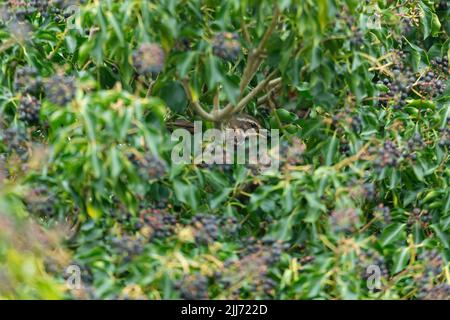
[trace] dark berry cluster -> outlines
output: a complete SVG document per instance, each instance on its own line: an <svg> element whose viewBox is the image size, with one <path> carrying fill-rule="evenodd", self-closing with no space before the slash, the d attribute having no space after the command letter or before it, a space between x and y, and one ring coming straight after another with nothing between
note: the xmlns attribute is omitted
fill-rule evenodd
<svg viewBox="0 0 450 320"><path fill-rule="evenodd" d="M343 7L342 10L336 13L335 16L337 20L342 20L348 28L350 28L356 24L356 21L355 16L350 13L348 7Z"/></svg>
<svg viewBox="0 0 450 320"><path fill-rule="evenodd" d="M30 125L33 125L39 123L40 112L41 108L41 102L34 97L27 95L28 96L23 96L20 100L18 107L18 119Z"/></svg>
<svg viewBox="0 0 450 320"><path fill-rule="evenodd" d="M419 255L418 259L424 263L424 272L423 272L426 282L435 280L433 279L441 274L443 270L443 264L444 262L439 252L435 249L431 250L427 250Z"/></svg>
<svg viewBox="0 0 450 320"><path fill-rule="evenodd" d="M339 149L340 153L346 156L349 156L351 153L351 149L350 145L347 140L343 140L340 144Z"/></svg>
<svg viewBox="0 0 450 320"><path fill-rule="evenodd" d="M195 230L194 234L195 238L195 242L198 244L207 244L216 241L219 237L220 220L218 217L211 215L198 214L191 218L191 224Z"/></svg>
<svg viewBox="0 0 450 320"><path fill-rule="evenodd" d="M369 183L364 183L362 187L364 197L368 200L370 201L375 199L377 195L376 187L373 183L367 182Z"/></svg>
<svg viewBox="0 0 450 320"><path fill-rule="evenodd" d="M157 157L150 154L146 154L143 158L139 159L135 159L137 158L132 156L131 161L137 160L138 166L138 172L141 177L145 180L158 180L162 178L166 174L167 168L166 164L162 160Z"/></svg>
<svg viewBox="0 0 450 320"><path fill-rule="evenodd" d="M76 13L74 9L70 10L67 10L71 7L70 6L75 1L61 0L53 0L52 2L52 6L49 10L50 13L54 14L54 21L58 23L67 19ZM77 1L81 4L86 2L86 0L79 0Z"/></svg>
<svg viewBox="0 0 450 320"><path fill-rule="evenodd" d="M49 8L50 2L49 0L8 0L7 5L8 3L8 9L11 16L14 15L16 19L21 20L21 21L30 16L38 12L46 16Z"/></svg>
<svg viewBox="0 0 450 320"><path fill-rule="evenodd" d="M8 0L7 4L8 16L13 17L20 21L22 21L28 18L37 17L39 16L44 18L53 17L54 21L58 22L68 18L74 13L66 10L68 6L77 3L82 3L86 1L82 0L76 1L72 0Z"/></svg>
<svg viewBox="0 0 450 320"><path fill-rule="evenodd" d="M173 235L176 225L177 221L176 217L168 213L167 211L153 208L148 209L140 210L140 220L137 224L136 227L150 239L162 239Z"/></svg>
<svg viewBox="0 0 450 320"><path fill-rule="evenodd" d="M353 45L357 47L361 47L364 43L364 35L362 31L359 27L354 26L351 28L352 36L350 40L350 41Z"/></svg>
<svg viewBox="0 0 450 320"><path fill-rule="evenodd" d="M349 181L348 186L349 195L354 199L364 199L368 201L372 201L377 197L377 193L376 186L374 183L362 181L355 178L353 178Z"/></svg>
<svg viewBox="0 0 450 320"><path fill-rule="evenodd" d="M358 213L356 209L352 208L344 208L342 209L337 209L332 211L329 217L330 225L334 232L350 233L355 231L357 226L360 222Z"/></svg>
<svg viewBox="0 0 450 320"><path fill-rule="evenodd" d="M47 80L45 85L45 89L46 97L54 104L60 106L65 106L74 99L76 92L76 87L74 81L72 77L60 75L56 74Z"/></svg>
<svg viewBox="0 0 450 320"><path fill-rule="evenodd" d="M144 242L141 237L126 235L121 236L123 237L114 237L112 240L112 244L113 248L124 261L127 262L131 261L134 257L139 255L143 252L144 248Z"/></svg>
<svg viewBox="0 0 450 320"><path fill-rule="evenodd" d="M418 280L419 290L418 295L417 295L419 299L432 300L446 300L450 299L450 286L446 283L439 284L435 284L436 280L443 270L443 264L444 262L437 250L433 249L434 250L428 250L419 255L418 259L423 263L424 267L423 273Z"/></svg>
<svg viewBox="0 0 450 320"><path fill-rule="evenodd" d="M360 133L362 129L362 123L363 125L362 118L359 116L353 116L349 118L349 122L353 132L358 133Z"/></svg>
<svg viewBox="0 0 450 320"><path fill-rule="evenodd" d="M238 221L235 217L221 217L220 222L221 227L227 235L233 236L237 234L240 228L240 225Z"/></svg>
<svg viewBox="0 0 450 320"><path fill-rule="evenodd" d="M450 117L447 117L447 124L446 128L444 128L440 129L441 135L440 141L439 142L439 146L444 148L445 147L448 149L450 149Z"/></svg>
<svg viewBox="0 0 450 320"><path fill-rule="evenodd" d="M225 32L220 32L215 35L213 41L213 53L217 56L227 60L235 60L238 56L241 50L241 46L239 41L239 37L237 33Z"/></svg>
<svg viewBox="0 0 450 320"><path fill-rule="evenodd" d="M450 286L446 283L440 283L440 284L425 286L427 287L421 287L418 294L418 298L422 300L446 300L446 301L450 300Z"/></svg>
<svg viewBox="0 0 450 320"><path fill-rule="evenodd" d="M336 13L336 20L342 23L343 21L343 25L339 28L342 28L344 26L350 30L350 39L349 39L351 44L356 47L359 48L364 44L364 35L360 27L358 25L357 27L357 22L354 15L352 15L347 7L344 7L340 12Z"/></svg>
<svg viewBox="0 0 450 320"><path fill-rule="evenodd" d="M408 35L409 34L413 31L414 25L415 27L414 22L411 18L407 17L403 17L400 22L400 28L402 32L402 34Z"/></svg>
<svg viewBox="0 0 450 320"><path fill-rule="evenodd" d="M447 78L449 74L448 62L448 56L446 55L441 58L442 57L437 57L431 60L431 64L434 69L436 72L441 74L444 78L445 79Z"/></svg>
<svg viewBox="0 0 450 320"><path fill-rule="evenodd" d="M390 208L381 203L376 207L375 212L375 214L380 218L387 224L391 223L392 219L391 212Z"/></svg>
<svg viewBox="0 0 450 320"><path fill-rule="evenodd" d="M350 108L345 108L343 111L335 114L331 117L331 125L335 128L341 133L342 131L342 126L343 126L347 127L349 131L350 130L355 133L360 133L362 129L363 122L362 118L358 115L353 115L349 116L348 114L351 112Z"/></svg>
<svg viewBox="0 0 450 320"><path fill-rule="evenodd" d="M403 62L406 58L406 54L402 50L397 52L393 52L394 61L394 65L392 69L392 78L386 78L382 79L379 83L384 85L388 88L388 92L380 94L379 98L382 105L386 106L390 103L392 103L394 108L398 109L406 105L406 100L412 88L416 81L416 77L411 68L405 66Z"/></svg>
<svg viewBox="0 0 450 320"><path fill-rule="evenodd" d="M407 153L410 155L415 152L422 150L426 145L420 133L416 133L413 137L408 140L407 147ZM408 156L406 155L405 155L403 156Z"/></svg>
<svg viewBox="0 0 450 320"><path fill-rule="evenodd" d="M11 127L3 131L0 134L1 141L5 144L7 149L7 153L10 154L14 153L18 155L22 160L26 159L28 155L28 135L26 131L21 127Z"/></svg>
<svg viewBox="0 0 450 320"><path fill-rule="evenodd" d="M124 225L126 225L133 220L133 216L132 215L126 207L120 200L113 196L112 200L112 204L109 212L111 217L116 221Z"/></svg>
<svg viewBox="0 0 450 320"><path fill-rule="evenodd" d="M425 227L431 222L432 218L428 211L429 210L422 210L419 208L414 208L408 218L408 224L410 227L416 223L418 223Z"/></svg>
<svg viewBox="0 0 450 320"><path fill-rule="evenodd" d="M423 150L426 146L426 144L423 139L420 133L416 133L415 135L408 140L407 145L403 148L402 155L403 158L413 160L413 161L417 159L417 152L419 152Z"/></svg>
<svg viewBox="0 0 450 320"><path fill-rule="evenodd" d="M162 71L164 66L165 54L161 47L155 43L144 43L137 49L133 52L132 56L133 64L136 69L138 74L148 76L154 75Z"/></svg>
<svg viewBox="0 0 450 320"><path fill-rule="evenodd" d="M438 4L437 5L437 10L442 11L444 11L448 10L449 6L449 4L448 0L440 0Z"/></svg>
<svg viewBox="0 0 450 320"><path fill-rule="evenodd" d="M57 200L58 200L56 196L47 186L43 185L38 185L31 189L27 196L25 200L27 209L30 213L44 219L48 219L54 217L57 212L56 208Z"/></svg>
<svg viewBox="0 0 450 320"><path fill-rule="evenodd" d="M231 293L237 298L247 293L256 294L260 294L266 296L272 296L277 283L271 278L269 272L271 267L278 263L281 257L282 252L289 248L289 244L269 239L258 240L252 237L244 240L245 249L239 253L239 260L230 259L224 262L224 270L220 273L219 282L225 290L233 287L235 291Z"/></svg>
<svg viewBox="0 0 450 320"><path fill-rule="evenodd" d="M434 98L435 97L444 93L446 88L445 80L441 79L434 71L430 70L425 75L425 76L420 79L417 84L418 90L423 94Z"/></svg>
<svg viewBox="0 0 450 320"><path fill-rule="evenodd" d="M374 148L369 148L369 153L377 155L373 163L376 171L380 171L386 167L395 167L399 162L400 156L401 158L401 153L391 140L386 140L383 145L382 148L378 150Z"/></svg>
<svg viewBox="0 0 450 320"><path fill-rule="evenodd" d="M389 272L384 257L377 252L372 250L363 250L358 257L358 264L361 276L361 278L366 282L371 274L368 268L371 266L378 266L380 273L380 277L384 279L389 279Z"/></svg>
<svg viewBox="0 0 450 320"><path fill-rule="evenodd" d="M272 238L265 239L258 241L253 238L247 239L246 249L244 253L245 256L255 254L263 258L262 260L268 265L271 266L278 262L279 262L282 252L290 247L289 243L285 243L271 239Z"/></svg>
<svg viewBox="0 0 450 320"><path fill-rule="evenodd" d="M14 89L25 94L36 94L40 91L42 84L42 80L37 71L34 67L25 66L17 69L15 74L14 83Z"/></svg>
<svg viewBox="0 0 450 320"><path fill-rule="evenodd" d="M208 299L208 278L205 276L197 274L191 275L185 275L182 280L175 283L175 288L179 290L181 299L190 300L203 300Z"/></svg>
<svg viewBox="0 0 450 320"><path fill-rule="evenodd" d="M218 240L220 236L231 236L235 235L238 231L240 226L236 218L232 217L218 217L214 215L198 214L193 216L189 225L193 228L195 240L197 244L208 244Z"/></svg>

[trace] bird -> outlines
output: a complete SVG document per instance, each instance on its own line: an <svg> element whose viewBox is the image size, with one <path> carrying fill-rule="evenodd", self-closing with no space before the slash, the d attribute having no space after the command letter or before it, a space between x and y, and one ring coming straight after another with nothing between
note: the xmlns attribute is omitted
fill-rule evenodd
<svg viewBox="0 0 450 320"><path fill-rule="evenodd" d="M243 113L239 113L232 116L226 121L223 124L222 128L227 129L240 130L244 131L244 132L248 130L253 129L257 132L262 128L261 125L257 119L247 114ZM183 128L189 131L189 132L194 133L194 122L184 119L177 119L166 123L167 128L171 131L179 128Z"/></svg>

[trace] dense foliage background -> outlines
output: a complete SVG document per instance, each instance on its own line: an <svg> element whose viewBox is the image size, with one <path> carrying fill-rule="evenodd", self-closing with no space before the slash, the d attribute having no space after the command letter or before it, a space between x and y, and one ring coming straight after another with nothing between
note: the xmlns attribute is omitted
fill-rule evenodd
<svg viewBox="0 0 450 320"><path fill-rule="evenodd" d="M411 299L450 299L450 187L449 150L450 123L449 58L450 1L404 0L285 0L277 2L256 0L78 1L48 0L7 0L0 6L0 298L136 299L187 298L361 299L368 298ZM201 118L205 127L226 126L242 114L258 121L263 128L279 128L282 135L281 170L263 174L258 168L241 165L172 165L170 157L173 144L169 130ZM76 265L82 269L82 288L72 291L65 284L67 266ZM381 289L368 289L366 267L377 264L382 272Z"/></svg>

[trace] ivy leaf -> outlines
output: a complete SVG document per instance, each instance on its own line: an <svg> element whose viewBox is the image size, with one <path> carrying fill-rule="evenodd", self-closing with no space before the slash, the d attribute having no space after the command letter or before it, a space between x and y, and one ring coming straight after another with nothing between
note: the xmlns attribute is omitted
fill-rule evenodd
<svg viewBox="0 0 450 320"><path fill-rule="evenodd" d="M433 229L440 240L442 244L445 248L450 249L450 246L448 237L448 233L445 233L438 225L434 224L430 226Z"/></svg>
<svg viewBox="0 0 450 320"><path fill-rule="evenodd" d="M402 223L396 223L389 225L382 233L379 239L379 243L384 247L399 239L403 234L403 232L406 226L406 224Z"/></svg>
<svg viewBox="0 0 450 320"><path fill-rule="evenodd" d="M161 99L164 100L168 107L173 111L177 113L183 112L186 108L188 104L188 100L183 87L179 82L168 82L164 87L162 87L159 94Z"/></svg>
<svg viewBox="0 0 450 320"><path fill-rule="evenodd" d="M180 78L184 78L188 73L190 68L194 61L197 57L198 56L196 51L191 51L187 53L182 55L177 63L177 68Z"/></svg>
<svg viewBox="0 0 450 320"><path fill-rule="evenodd" d="M433 37L439 36L438 35L439 33L441 28L441 24L439 19L437 15L434 12L432 15L431 29L431 33Z"/></svg>
<svg viewBox="0 0 450 320"><path fill-rule="evenodd" d="M328 146L328 150L327 151L325 164L328 166L332 164L333 163L333 159L337 150L338 138L337 140L336 133L335 133L332 138Z"/></svg>
<svg viewBox="0 0 450 320"><path fill-rule="evenodd" d="M393 268L392 273L395 274L405 269L410 258L410 249L408 248L400 248L402 249L398 249L394 255L393 262Z"/></svg>
<svg viewBox="0 0 450 320"><path fill-rule="evenodd" d="M189 205L193 210L197 209L198 205L196 188L188 184L186 184L178 180L174 182L173 186L175 194L178 200L184 203Z"/></svg>
<svg viewBox="0 0 450 320"><path fill-rule="evenodd" d="M422 12L421 19L421 24L423 28L424 38L424 39L428 38L430 34L435 38L438 34L440 30L441 26L439 19L436 14L432 11L430 7L423 2L421 0L419 5Z"/></svg>
<svg viewBox="0 0 450 320"><path fill-rule="evenodd" d="M87 204L86 208L87 210L88 215L93 219L96 220L100 218L102 214L101 210L100 210L92 205L93 204Z"/></svg>

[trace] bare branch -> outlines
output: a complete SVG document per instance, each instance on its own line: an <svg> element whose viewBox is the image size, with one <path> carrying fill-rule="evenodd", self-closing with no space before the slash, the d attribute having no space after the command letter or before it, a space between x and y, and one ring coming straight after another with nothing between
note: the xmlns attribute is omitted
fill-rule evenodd
<svg viewBox="0 0 450 320"><path fill-rule="evenodd" d="M189 80L186 78L182 80L182 84L188 98L195 111L203 118L210 121L216 121L215 117L211 114L205 110L203 108L200 104L199 101L192 96L192 92L189 84Z"/></svg>
<svg viewBox="0 0 450 320"><path fill-rule="evenodd" d="M279 91L282 87L281 81L279 82L276 80L281 79L280 77L269 82L267 86L268 92L263 96L259 98L258 97L257 104L258 106L266 103L271 97L274 93ZM273 85L271 84L274 83Z"/></svg>
<svg viewBox="0 0 450 320"><path fill-rule="evenodd" d="M282 81L282 78L280 77L277 78L270 81L269 82L266 89L271 90L275 88L280 86Z"/></svg>
<svg viewBox="0 0 450 320"><path fill-rule="evenodd" d="M261 82L253 89L251 91L249 94L240 100L236 107L231 103L228 104L217 116L217 120L223 119L229 116L234 113L240 112L256 95L264 89L269 82L275 75L277 71L276 70L271 73Z"/></svg>
<svg viewBox="0 0 450 320"><path fill-rule="evenodd" d="M219 92L219 87L217 87L216 90L216 92L214 96L213 103L213 108L214 112L218 112L220 107L219 95L220 91Z"/></svg>
<svg viewBox="0 0 450 320"><path fill-rule="evenodd" d="M258 69L262 61L261 56L264 50L266 44L270 36L275 29L277 25L280 12L278 7L279 6L275 5L275 9L271 24L266 31L263 36L258 46L254 51L249 53L248 62L242 76L242 79L240 85L241 97L243 94L243 92L252 79L254 75Z"/></svg>
<svg viewBox="0 0 450 320"><path fill-rule="evenodd" d="M247 43L251 43L251 39L249 34L247 26L244 20L244 16L242 14L241 21L241 27L243 35Z"/></svg>
<svg viewBox="0 0 450 320"><path fill-rule="evenodd" d="M278 7L279 6L275 5L275 9L273 19L272 17L272 22L271 24L263 36L262 40L261 40L257 49L257 52L260 53L263 51L266 44L270 36L276 27L277 25L280 12Z"/></svg>
<svg viewBox="0 0 450 320"><path fill-rule="evenodd" d="M183 79L182 83L189 100L192 105L195 112L205 119L211 121L217 122L229 117L234 113L241 111L250 101L266 87L276 74L276 70L267 76L265 80L261 82L244 97L243 96L245 89L253 78L260 66L263 60L262 55L267 42L270 36L275 29L277 25L280 13L278 5L275 5L274 13L272 18L272 22L264 34L257 48L249 54L247 64L243 72L242 78L239 86L240 90L239 101L236 106L232 102L228 103L224 109L219 110L219 106L218 95L214 99L214 108L212 113L206 111L199 103L198 98L193 98L188 79ZM248 32L244 21L241 20L244 36L249 38ZM280 79L270 86L276 86L281 79Z"/></svg>

